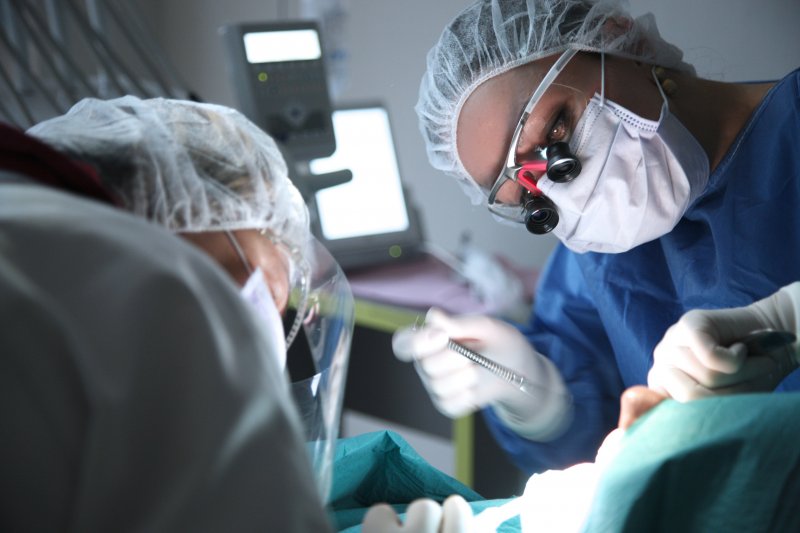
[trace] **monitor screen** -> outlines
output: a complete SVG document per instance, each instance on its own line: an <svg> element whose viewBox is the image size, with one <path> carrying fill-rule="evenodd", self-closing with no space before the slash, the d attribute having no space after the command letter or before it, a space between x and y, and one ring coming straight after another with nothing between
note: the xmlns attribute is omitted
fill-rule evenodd
<svg viewBox="0 0 800 533"><path fill-rule="evenodd" d="M318 229L323 241L335 255L338 249L354 260L358 253L366 262L373 256L379 258L383 252L387 260L420 244L422 239L413 211L409 207L402 183L388 111L381 104L340 107L333 111L332 120L337 149L331 156L310 161L309 169L312 174L321 174L348 168L352 173L352 179L346 183L319 190L315 194Z"/></svg>
<svg viewBox="0 0 800 533"><path fill-rule="evenodd" d="M343 169L351 169L353 179L346 183L318 191L316 197L322 233L327 240L403 231L408 229L409 222L387 111L379 107L334 110L332 118L337 149L329 158L311 160L310 169L313 175Z"/></svg>
<svg viewBox="0 0 800 533"><path fill-rule="evenodd" d="M245 54L249 63L269 63L321 59L321 48L317 32L312 29L297 29L295 30L250 32L243 35Z"/></svg>

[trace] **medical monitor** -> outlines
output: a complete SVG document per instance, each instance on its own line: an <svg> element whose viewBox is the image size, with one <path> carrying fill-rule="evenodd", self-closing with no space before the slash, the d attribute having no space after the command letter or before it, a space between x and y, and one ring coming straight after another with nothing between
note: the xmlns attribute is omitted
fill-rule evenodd
<svg viewBox="0 0 800 533"><path fill-rule="evenodd" d="M228 66L240 109L249 118L273 137L298 161L327 156L334 152L335 143L331 120L332 107L329 96L321 38L315 21L281 21L279 22L236 24L221 27L220 32L225 42L228 55Z"/></svg>
<svg viewBox="0 0 800 533"><path fill-rule="evenodd" d="M320 174L348 168L353 174L349 182L316 191L311 204L313 216L312 227L317 237L345 269L399 261L415 256L420 252L424 240L420 221L403 186L388 111L380 102L335 107L332 118L337 150L330 156L309 161L310 174Z"/></svg>

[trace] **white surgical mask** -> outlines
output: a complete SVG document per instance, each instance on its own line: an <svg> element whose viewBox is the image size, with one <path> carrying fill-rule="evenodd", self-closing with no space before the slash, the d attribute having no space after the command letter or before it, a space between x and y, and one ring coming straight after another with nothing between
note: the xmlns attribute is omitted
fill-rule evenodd
<svg viewBox="0 0 800 533"><path fill-rule="evenodd" d="M256 268L251 274L240 293L244 300L248 302L260 320L260 325L265 329L267 336L273 343L276 360L281 370L285 369L287 346L285 340L282 320L264 275L260 268Z"/></svg>
<svg viewBox="0 0 800 533"><path fill-rule="evenodd" d="M553 232L569 249L581 253L586 252L621 253L664 235L674 228L690 204L705 188L709 175L708 158L697 140L670 111L662 91L663 104L659 121L645 119L618 105L595 94L578 123L569 146L581 162L583 169L577 178L567 183L555 183L543 176L537 185L557 206L560 220Z"/></svg>

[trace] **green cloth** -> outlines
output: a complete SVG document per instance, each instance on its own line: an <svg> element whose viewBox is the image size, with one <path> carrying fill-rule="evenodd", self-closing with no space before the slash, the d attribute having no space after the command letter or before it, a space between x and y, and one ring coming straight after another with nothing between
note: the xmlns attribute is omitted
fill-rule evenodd
<svg viewBox="0 0 800 533"><path fill-rule="evenodd" d="M753 532L800 531L800 393L776 393L739 395L699 400L682 404L668 400L653 409L626 432L620 454L613 460L600 482L585 529L586 532Z"/></svg>
<svg viewBox="0 0 800 533"><path fill-rule="evenodd" d="M491 506L502 504L507 500L485 500L477 493L457 480L430 465L399 435L390 431L380 431L350 438L340 439L337 443L334 461L333 487L329 501L329 509L336 530L352 533L360 531L360 525L369 507L377 503L389 503L402 516L408 504L419 498L430 498L440 503L453 494L461 495L471 505L474 513ZM499 531L504 532L519 531L519 523L517 519L507 522Z"/></svg>

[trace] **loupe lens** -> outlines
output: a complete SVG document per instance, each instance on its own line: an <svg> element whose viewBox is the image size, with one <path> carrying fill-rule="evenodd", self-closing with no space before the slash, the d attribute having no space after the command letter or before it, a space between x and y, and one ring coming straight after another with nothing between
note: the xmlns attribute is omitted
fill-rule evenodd
<svg viewBox="0 0 800 533"><path fill-rule="evenodd" d="M550 180L557 183L562 183L569 182L580 174L581 170L581 165L579 161L570 151L569 146L566 142L557 142L547 147L547 175Z"/></svg>
<svg viewBox="0 0 800 533"><path fill-rule="evenodd" d="M552 201L543 196L537 196L530 199L525 205L525 225L528 231L534 234L545 234L550 232L557 226L559 219L558 212Z"/></svg>

